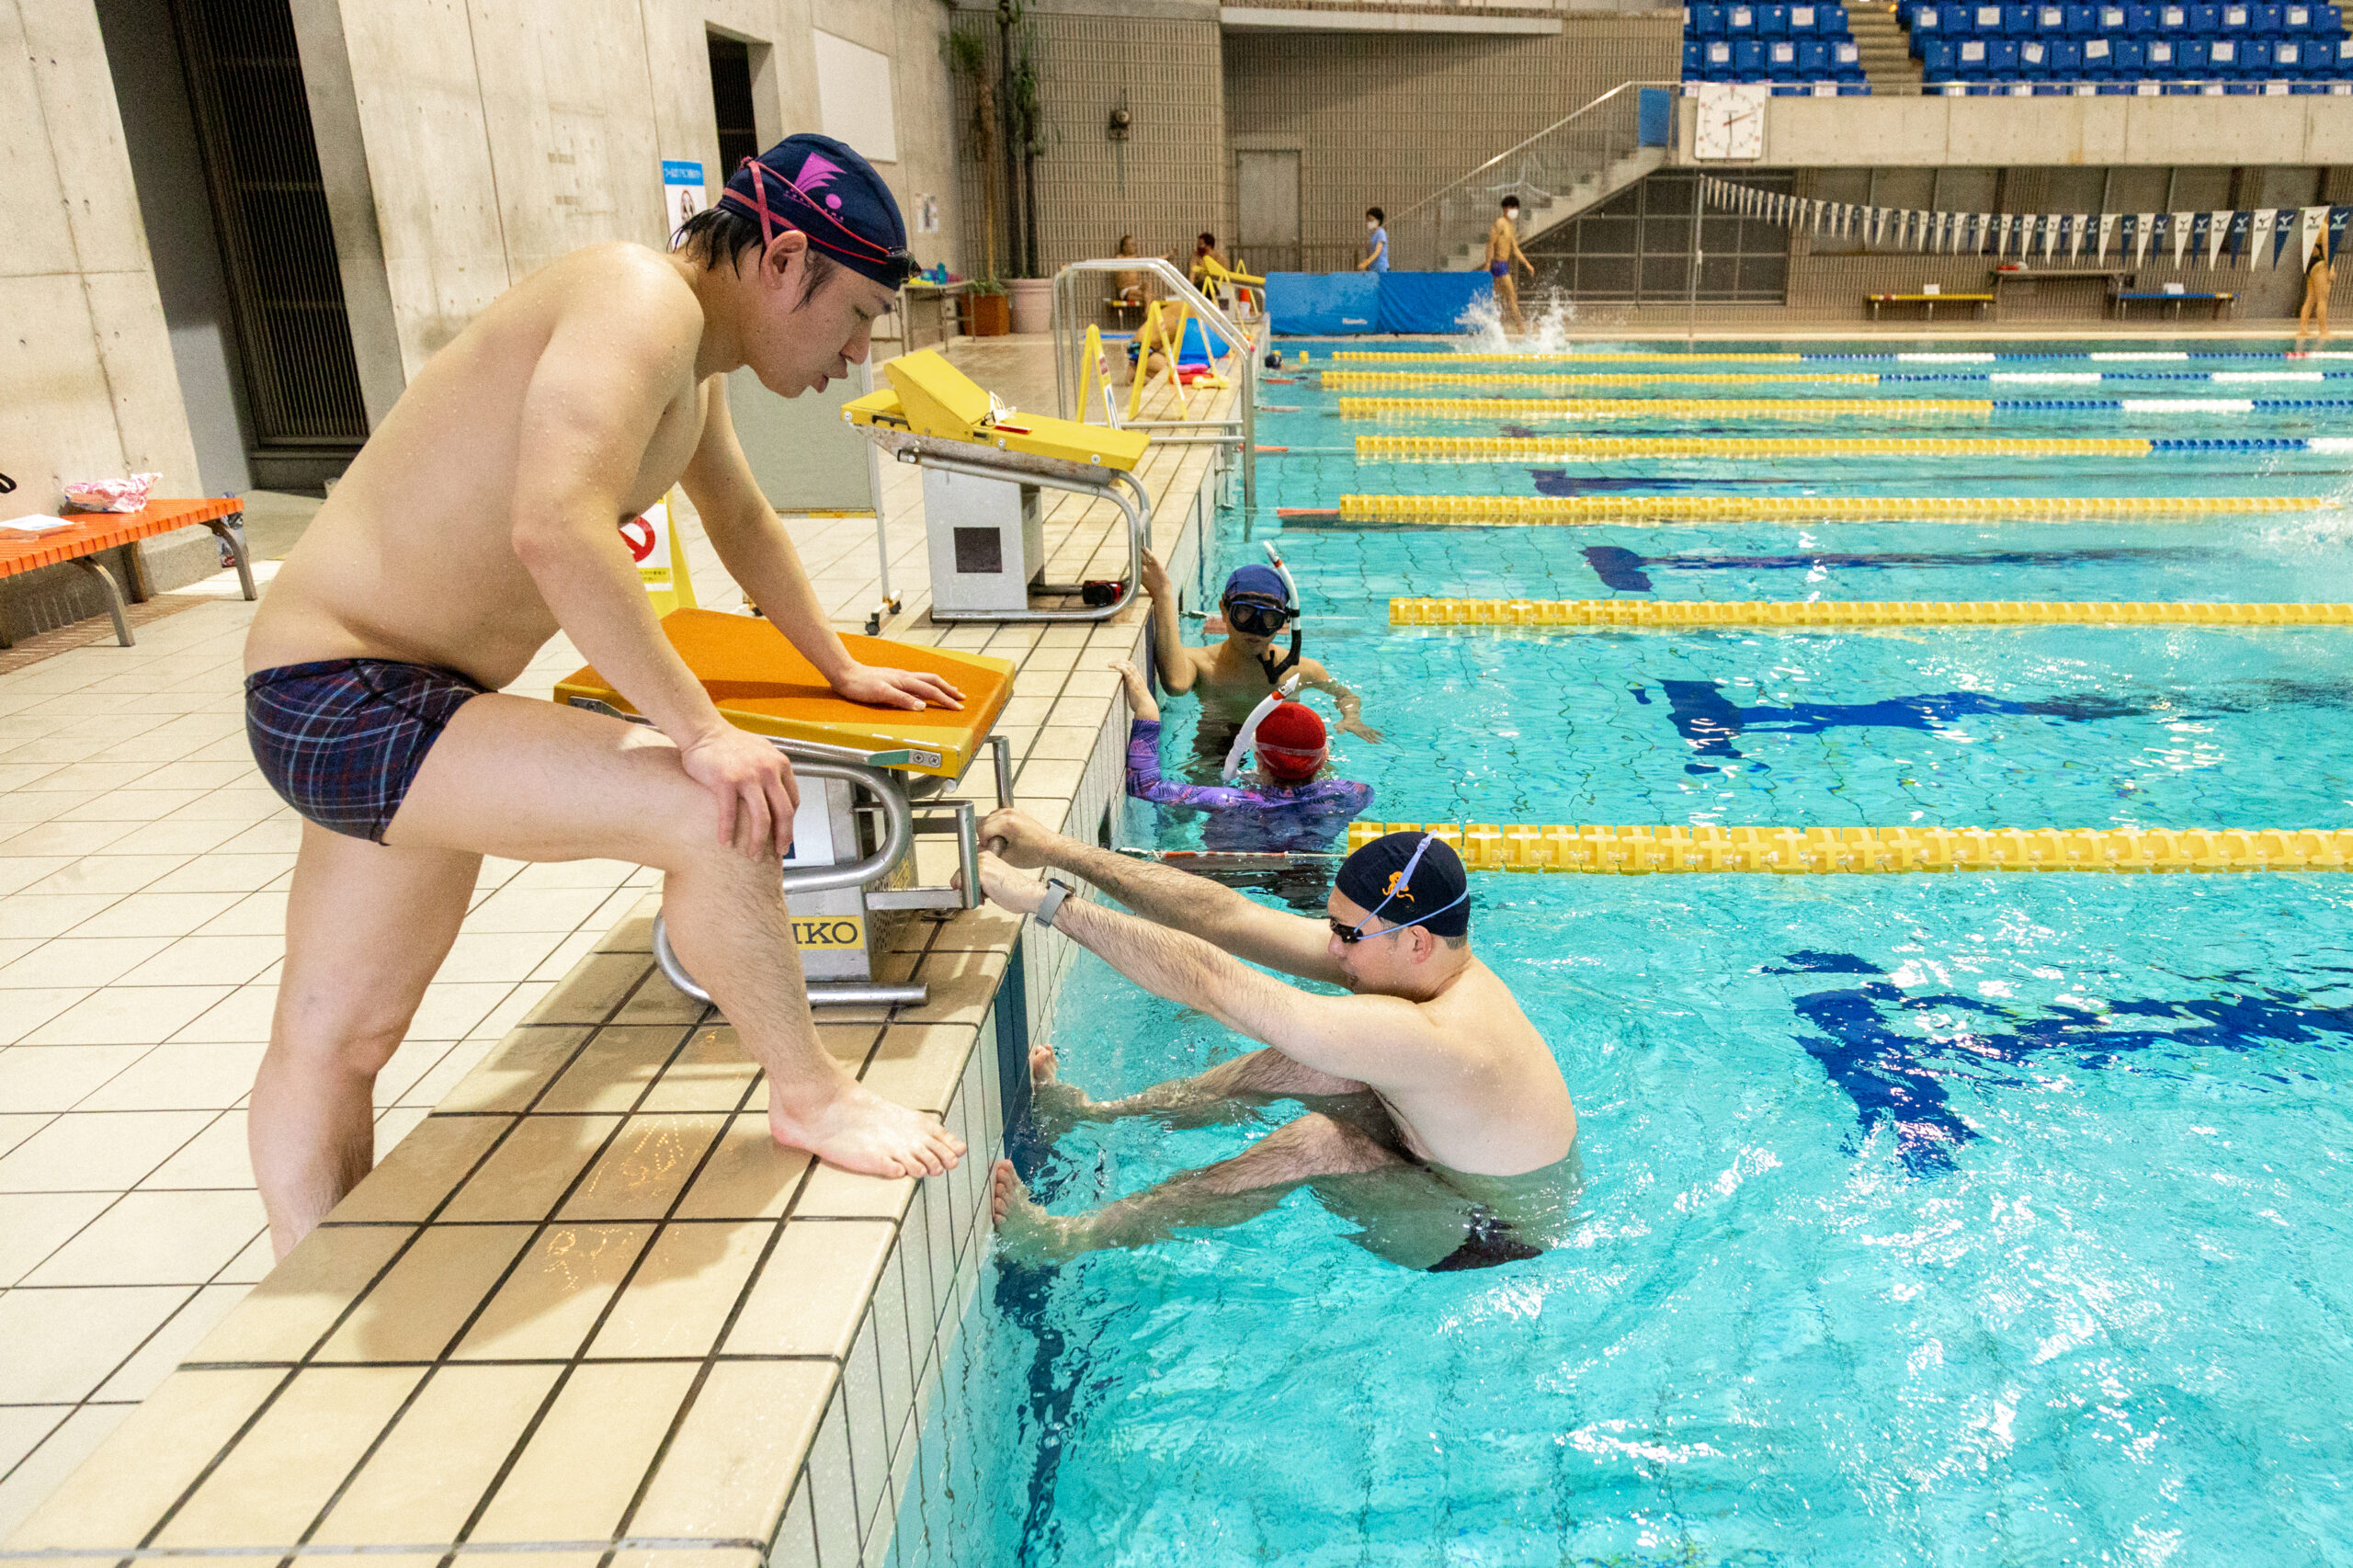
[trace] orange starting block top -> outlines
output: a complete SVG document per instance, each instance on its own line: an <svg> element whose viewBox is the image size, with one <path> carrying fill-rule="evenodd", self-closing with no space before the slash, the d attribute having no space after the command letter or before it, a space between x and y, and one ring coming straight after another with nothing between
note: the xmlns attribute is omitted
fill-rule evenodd
<svg viewBox="0 0 2353 1568"><path fill-rule="evenodd" d="M729 722L752 733L873 752L907 748L919 754L905 770L956 778L971 764L1010 699L1016 666L1006 659L845 633L849 652L862 663L938 674L964 694L964 709L913 711L865 706L835 696L815 669L773 624L763 619L682 608L663 619L663 631ZM592 668L583 667L555 686L556 701L593 699L627 714L637 710Z"/></svg>

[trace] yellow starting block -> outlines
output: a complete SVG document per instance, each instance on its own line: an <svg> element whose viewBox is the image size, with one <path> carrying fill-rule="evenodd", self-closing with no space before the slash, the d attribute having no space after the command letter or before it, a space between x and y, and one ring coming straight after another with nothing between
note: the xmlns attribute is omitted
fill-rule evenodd
<svg viewBox="0 0 2353 1568"><path fill-rule="evenodd" d="M934 349L891 360L881 368L892 385L844 404L843 417L899 460L924 468L933 585L933 620L1100 620L1124 608L1138 586L1153 503L1132 472L1149 447L1143 433L1007 409ZM1058 490L1114 503L1126 519L1129 560L1124 579L1099 586L1043 582L1043 543L1036 492ZM1029 608L1032 593L1083 599L1076 606ZM972 480L991 481L1002 490L971 484Z"/></svg>
<svg viewBox="0 0 2353 1568"><path fill-rule="evenodd" d="M889 949L888 923L902 911L969 909L978 903L976 812L973 801L944 795L987 750L993 754L996 802L1011 803L1011 761L1003 737L990 734L1011 696L1015 665L1003 658L850 635L843 641L862 663L938 674L965 695L962 710L899 710L865 706L840 698L772 623L751 617L682 608L663 619L663 632L731 724L769 740L790 758L801 789L792 851L781 866L793 931L814 1004L923 1003L926 987L876 983L875 965ZM645 723L627 699L593 668L585 666L556 685L556 701ZM964 887L915 885L912 839L920 835L954 835ZM681 966L658 919L654 935L655 956L675 985L701 1001L710 996Z"/></svg>

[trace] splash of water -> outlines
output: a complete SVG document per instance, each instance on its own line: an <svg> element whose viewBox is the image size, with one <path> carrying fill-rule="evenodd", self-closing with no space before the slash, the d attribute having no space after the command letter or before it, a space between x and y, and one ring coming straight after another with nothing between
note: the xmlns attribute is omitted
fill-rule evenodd
<svg viewBox="0 0 2353 1568"><path fill-rule="evenodd" d="M1564 352L1573 346L1571 328L1578 317L1574 302L1566 293L1556 289L1550 291L1540 306L1523 298L1522 315L1529 318L1530 329L1525 336L1511 336L1506 331L1501 308L1491 293L1474 298L1456 323L1469 335L1455 343L1461 352L1532 355Z"/></svg>

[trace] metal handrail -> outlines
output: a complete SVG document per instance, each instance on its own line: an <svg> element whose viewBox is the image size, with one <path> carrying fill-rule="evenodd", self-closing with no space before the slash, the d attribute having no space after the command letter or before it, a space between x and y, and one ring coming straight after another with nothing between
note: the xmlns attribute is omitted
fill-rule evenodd
<svg viewBox="0 0 2353 1568"><path fill-rule="evenodd" d="M1257 342L1255 331L1245 332L1165 257L1089 258L1066 264L1054 278L1051 326L1059 416L1083 421L1086 412L1075 405L1076 391L1083 379L1076 358L1082 346L1071 287L1075 276L1097 273L1141 272L1153 274L1233 347L1242 366L1238 415L1219 420L1138 421L1122 423L1121 428L1150 430L1169 429L1218 432L1214 444L1236 446L1243 471L1245 506L1255 506L1256 484L1255 421ZM1184 437L1156 438L1182 441Z"/></svg>
<svg viewBox="0 0 2353 1568"><path fill-rule="evenodd" d="M1401 210L1392 222L1401 225L1419 212L1470 184L1516 154L1519 154L1587 114L1603 107L1623 93L1646 86L1677 87L1681 84L1660 81L1626 81L1507 150L1490 158L1448 186Z"/></svg>

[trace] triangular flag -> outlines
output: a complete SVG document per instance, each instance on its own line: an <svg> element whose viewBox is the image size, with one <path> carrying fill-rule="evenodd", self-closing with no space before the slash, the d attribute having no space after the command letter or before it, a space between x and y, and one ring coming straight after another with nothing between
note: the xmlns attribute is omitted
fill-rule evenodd
<svg viewBox="0 0 2353 1568"><path fill-rule="evenodd" d="M2276 214L2272 209L2255 210L2251 216L2252 220L2250 238L2245 254L2245 267L2251 271L2269 253L2269 244L2276 220Z"/></svg>
<svg viewBox="0 0 2353 1568"><path fill-rule="evenodd" d="M2096 262L2104 261L2107 250L2118 221L2118 214L2103 213L2099 217L2097 245L2094 254Z"/></svg>
<svg viewBox="0 0 2353 1568"><path fill-rule="evenodd" d="M2056 215L2050 215L2040 220L2043 227L2041 255L2046 261L2052 257L2062 219Z"/></svg>
<svg viewBox="0 0 2353 1568"><path fill-rule="evenodd" d="M2173 242L2173 265L2177 269L2182 266L2184 255L2193 223L2194 214L2188 211L2177 211L2171 214L2170 233Z"/></svg>
<svg viewBox="0 0 2353 1568"><path fill-rule="evenodd" d="M2070 215L2067 221L2068 237L2067 257L2072 262L2079 257L2086 234L2086 215Z"/></svg>
<svg viewBox="0 0 2353 1568"><path fill-rule="evenodd" d="M2289 242L2298 232L2302 214L2298 209L2282 209L2276 215L2270 261L2271 266L2276 268Z"/></svg>
<svg viewBox="0 0 2353 1568"><path fill-rule="evenodd" d="M2234 269L2243 267L2253 214L2244 210L2235 210L2229 215L2226 248L2232 266Z"/></svg>
<svg viewBox="0 0 2353 1568"><path fill-rule="evenodd" d="M2334 257L2341 247L2348 222L2353 222L2353 206L2332 205L2328 210L2327 223L2328 247L2330 256Z"/></svg>
<svg viewBox="0 0 2353 1568"><path fill-rule="evenodd" d="M2227 241L2234 215L2229 211L2215 209L2207 214L2208 231L2204 264L2211 269L2217 267L2222 250Z"/></svg>
<svg viewBox="0 0 2353 1568"><path fill-rule="evenodd" d="M2132 254L2135 267L2142 265L2154 232L2154 213L2143 213L2136 214L2137 222Z"/></svg>

